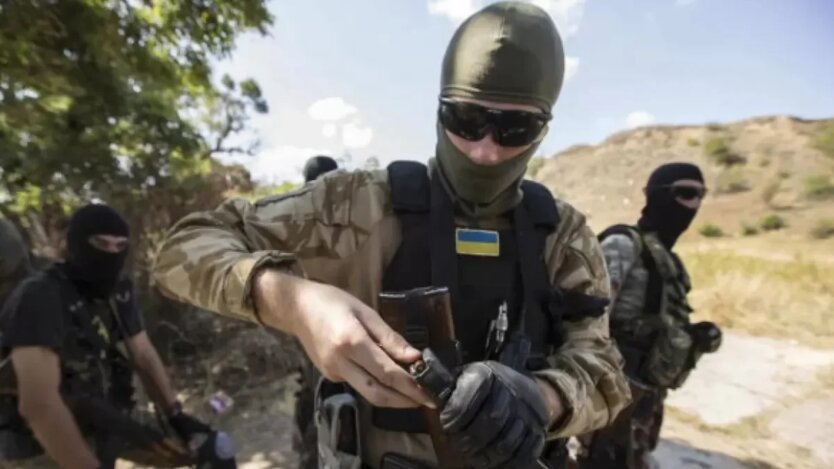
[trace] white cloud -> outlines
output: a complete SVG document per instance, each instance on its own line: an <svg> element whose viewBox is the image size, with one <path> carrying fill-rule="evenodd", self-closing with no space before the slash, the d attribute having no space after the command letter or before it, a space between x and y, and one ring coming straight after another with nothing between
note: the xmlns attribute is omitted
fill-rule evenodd
<svg viewBox="0 0 834 469"><path fill-rule="evenodd" d="M655 116L648 112L644 111L636 111L629 114L626 118L625 122L627 127L630 129L649 125L654 123L656 120Z"/></svg>
<svg viewBox="0 0 834 469"><path fill-rule="evenodd" d="M567 56L565 60L565 72L564 81L566 82L570 80L576 73L578 69L580 61L578 57Z"/></svg>
<svg viewBox="0 0 834 469"><path fill-rule="evenodd" d="M342 125L342 141L345 147L354 149L367 147L370 143L373 137L373 129L369 127L360 125L359 120Z"/></svg>
<svg viewBox="0 0 834 469"><path fill-rule="evenodd" d="M335 137L338 132L338 128L336 124L332 123L328 123L323 126L322 131L322 135L326 137L327 138L331 138Z"/></svg>
<svg viewBox="0 0 834 469"><path fill-rule="evenodd" d="M308 110L308 114L312 119L320 121L338 121L356 113L357 109L352 105L348 103L341 97L329 97L318 100L311 105Z"/></svg>
<svg viewBox="0 0 834 469"><path fill-rule="evenodd" d="M696 0L675 0L675 5L678 6L687 6L695 3Z"/></svg>
<svg viewBox="0 0 834 469"><path fill-rule="evenodd" d="M445 16L457 24L461 22L477 10L480 6L478 1L476 7L476 0L429 0L428 5L429 14Z"/></svg>

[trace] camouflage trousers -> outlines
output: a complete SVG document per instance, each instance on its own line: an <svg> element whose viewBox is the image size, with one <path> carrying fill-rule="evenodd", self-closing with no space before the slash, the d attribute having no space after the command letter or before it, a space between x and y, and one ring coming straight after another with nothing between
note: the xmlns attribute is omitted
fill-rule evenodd
<svg viewBox="0 0 834 469"><path fill-rule="evenodd" d="M663 405L666 395L665 389L650 388L631 383L633 399L630 406L622 411L616 420L609 426L579 438L583 448L577 458L577 466L582 469L649 469L651 452L656 448L658 442L663 419Z"/></svg>

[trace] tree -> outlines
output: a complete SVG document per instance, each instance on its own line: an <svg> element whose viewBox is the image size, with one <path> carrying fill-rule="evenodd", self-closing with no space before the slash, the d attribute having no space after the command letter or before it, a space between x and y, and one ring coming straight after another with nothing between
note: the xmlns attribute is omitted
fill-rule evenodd
<svg viewBox="0 0 834 469"><path fill-rule="evenodd" d="M18 220L44 243L50 242L49 235L69 210L82 201L98 197L127 212L132 222L147 219L153 205L175 205L176 213L206 203L205 192L211 190L219 198L229 186L251 184L239 168L224 168L213 158L222 153L253 151L252 143L231 143L245 128L250 112L267 112L267 106L256 83L250 79L239 83L225 76L218 85L212 80L210 59L229 56L237 36L246 31L265 33L272 20L263 0L7 0L0 7L0 212ZM141 225L144 232L158 230L176 214L156 212L165 221Z"/></svg>

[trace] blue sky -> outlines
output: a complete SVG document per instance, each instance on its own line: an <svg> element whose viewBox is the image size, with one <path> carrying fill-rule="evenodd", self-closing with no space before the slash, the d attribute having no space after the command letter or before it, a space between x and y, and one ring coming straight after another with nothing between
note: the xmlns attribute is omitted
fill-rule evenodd
<svg viewBox="0 0 834 469"><path fill-rule="evenodd" d="M807 118L834 117L834 0L532 0L550 12L562 33L569 65L568 78L554 111L555 118L539 153L548 156L575 143L597 143L614 132L641 125L722 122L762 115L789 114ZM272 108L268 115L252 118L263 145L257 155L244 160L257 179L265 182L298 181L304 160L315 153L351 154L354 166L360 166L368 156L376 156L383 164L394 159L427 159L434 151L436 101L442 55L456 25L470 12L489 2L480 0L273 0L269 6L276 19L269 36L247 35L241 38L232 57L217 64L217 71L238 78L256 78Z"/></svg>

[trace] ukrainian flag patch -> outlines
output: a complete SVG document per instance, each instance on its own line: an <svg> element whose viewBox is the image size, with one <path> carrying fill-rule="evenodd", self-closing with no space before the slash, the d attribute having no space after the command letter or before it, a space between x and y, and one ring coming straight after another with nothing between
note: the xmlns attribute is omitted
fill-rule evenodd
<svg viewBox="0 0 834 469"><path fill-rule="evenodd" d="M456 228L456 253L460 255L467 255L497 257L499 256L500 248L499 233L495 231L467 229L463 228Z"/></svg>

